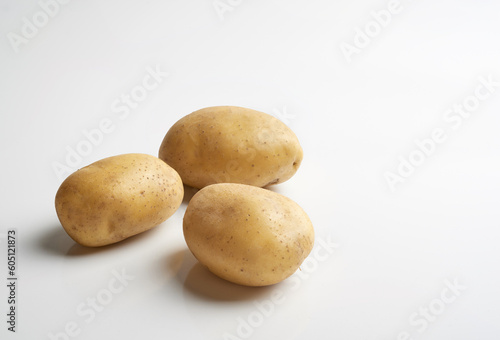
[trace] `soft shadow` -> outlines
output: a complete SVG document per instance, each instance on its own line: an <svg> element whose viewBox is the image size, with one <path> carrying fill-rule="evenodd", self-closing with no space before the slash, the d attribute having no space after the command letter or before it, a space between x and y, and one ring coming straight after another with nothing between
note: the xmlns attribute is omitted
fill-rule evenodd
<svg viewBox="0 0 500 340"><path fill-rule="evenodd" d="M189 204L189 203L192 198L199 190L199 189L183 184L184 186L184 193L183 204Z"/></svg>
<svg viewBox="0 0 500 340"><path fill-rule="evenodd" d="M137 242L141 242L141 239L149 237L150 234L155 232L161 225L160 225L151 229L130 237L126 239L113 244L97 247L89 247L83 246L75 242L73 246L67 251L65 255L70 257L87 256L111 251L119 249L123 247L131 246L133 244Z"/></svg>
<svg viewBox="0 0 500 340"><path fill-rule="evenodd" d="M214 301L236 301L253 300L264 295L269 294L270 286L262 287L249 287L235 284L220 278L213 274L204 266L197 261L192 267L187 276L184 282L184 287L185 291L199 298Z"/></svg>
<svg viewBox="0 0 500 340"><path fill-rule="evenodd" d="M183 184L184 188L184 193L183 202L181 203L188 205L193 196L197 193L200 189L199 189ZM285 190L279 185L272 185L262 188L268 190L278 193L283 194L284 194Z"/></svg>
<svg viewBox="0 0 500 340"><path fill-rule="evenodd" d="M168 255L166 259L162 263L166 264L166 269L169 275L174 276L180 281L182 281L181 277L185 277L190 268L194 265L197 261L188 249L183 248L183 249L177 251Z"/></svg>
<svg viewBox="0 0 500 340"><path fill-rule="evenodd" d="M99 247L86 247L79 244L69 237L69 236L60 224L45 228L44 228L37 242L37 246L39 246L42 251L55 255L62 256L85 256L110 251L122 247L126 247L135 242L140 242L141 238L149 237L150 234L155 232L160 226L158 226L142 233L128 238L115 244Z"/></svg>
<svg viewBox="0 0 500 340"><path fill-rule="evenodd" d="M284 188L279 185L270 185L272 186L265 187L263 188L270 191L284 195L285 190L282 189Z"/></svg>
<svg viewBox="0 0 500 340"><path fill-rule="evenodd" d="M38 241L37 244L42 250L48 253L58 255L65 255L67 252L75 243L68 235L64 230L60 224L56 225L44 229L48 229L44 232L43 232Z"/></svg>
<svg viewBox="0 0 500 340"><path fill-rule="evenodd" d="M220 278L213 274L195 258L189 249L185 248L169 255L166 260L165 270L167 270L169 275L173 274L182 286L185 292L199 299L203 299L213 301L241 301L255 299L262 295L268 294L272 286L262 287L249 287L235 284Z"/></svg>

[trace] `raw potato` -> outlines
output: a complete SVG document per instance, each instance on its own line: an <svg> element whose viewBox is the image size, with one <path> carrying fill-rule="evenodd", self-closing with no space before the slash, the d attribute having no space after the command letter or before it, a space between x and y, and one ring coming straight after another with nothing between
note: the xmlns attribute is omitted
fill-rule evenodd
<svg viewBox="0 0 500 340"><path fill-rule="evenodd" d="M160 159L146 154L125 154L100 160L73 173L62 183L56 195L55 202L56 210L59 220L69 236L82 245L92 247L102 246L114 243L150 229L161 223L171 216L178 208L183 200L184 190L182 182L177 172Z"/></svg>
<svg viewBox="0 0 500 340"><path fill-rule="evenodd" d="M239 183L263 187L273 184L284 182L293 176L299 167L303 157L303 151L295 134L281 121L265 113L245 108L230 106L220 106L201 109L182 118L171 127L164 138L159 151L159 157L177 170L184 183L195 188L201 188L214 183Z"/></svg>
<svg viewBox="0 0 500 340"><path fill-rule="evenodd" d="M274 284L283 280L294 273L312 250L314 239L314 231L311 221L301 207L289 198L265 189L239 184L214 184L201 189L191 200L186 211L183 223L184 237L189 248L196 258L217 276L237 284L252 286L262 286Z"/></svg>

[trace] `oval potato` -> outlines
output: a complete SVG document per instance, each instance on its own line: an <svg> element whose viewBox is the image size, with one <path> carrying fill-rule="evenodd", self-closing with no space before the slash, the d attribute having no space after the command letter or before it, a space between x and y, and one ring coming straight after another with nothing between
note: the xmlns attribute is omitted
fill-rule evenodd
<svg viewBox="0 0 500 340"><path fill-rule="evenodd" d="M171 216L178 208L183 200L184 190L181 180L177 172L164 162L156 157L144 154L126 154L103 159L78 170L69 176L61 185L55 197L55 206L58 217L64 229L73 240L82 245L92 247L102 246L114 243L150 229L161 223Z"/></svg>
<svg viewBox="0 0 500 340"><path fill-rule="evenodd" d="M262 286L274 284L283 280L293 274L312 250L314 239L314 229L308 216L298 204L284 196L266 189L240 184L214 184L201 189L191 200L186 210L183 222L184 237L189 248L196 258L214 274L233 283L250 286Z"/></svg>
<svg viewBox="0 0 500 340"><path fill-rule="evenodd" d="M201 109L182 118L171 127L164 138L159 151L159 157L171 166L176 169L185 184L197 188L201 188L211 184L220 183L240 183L262 187L283 182L292 177L300 166L303 156L303 151L295 134L284 123L270 115L250 109L232 106L219 106Z"/></svg>

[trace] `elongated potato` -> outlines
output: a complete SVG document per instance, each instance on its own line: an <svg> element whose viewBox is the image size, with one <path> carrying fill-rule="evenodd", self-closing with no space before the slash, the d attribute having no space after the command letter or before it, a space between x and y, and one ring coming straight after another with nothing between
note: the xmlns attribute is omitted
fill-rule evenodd
<svg viewBox="0 0 500 340"><path fill-rule="evenodd" d="M303 157L303 151L295 134L281 121L265 113L245 108L230 106L219 106L206 108L196 111L182 118L171 127L164 138L159 151L159 157L177 170L185 184L198 188L217 183L239 183L263 187L273 184L284 182L293 176L299 167Z"/></svg>
<svg viewBox="0 0 500 340"><path fill-rule="evenodd" d="M81 245L92 247L102 246L114 243L150 229L161 223L171 216L178 208L182 202L184 191L181 179L175 170L156 157L144 154L125 154L100 160L73 173L62 183L55 197L55 206L58 217L67 234Z"/></svg>
<svg viewBox="0 0 500 340"><path fill-rule="evenodd" d="M311 222L307 215L297 203L284 196L265 189L247 185L226 183L210 185L200 190L191 200L186 210L183 222L184 237L189 248L196 258L214 274L233 283L250 286L264 286L280 282L294 273L311 251L314 243L314 230Z"/></svg>

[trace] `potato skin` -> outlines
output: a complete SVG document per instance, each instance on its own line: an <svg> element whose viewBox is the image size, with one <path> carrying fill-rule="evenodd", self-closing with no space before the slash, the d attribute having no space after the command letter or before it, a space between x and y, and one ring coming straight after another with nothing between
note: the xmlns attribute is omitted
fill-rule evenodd
<svg viewBox="0 0 500 340"><path fill-rule="evenodd" d="M284 123L270 115L257 111L245 108L232 106L219 106L205 108L194 112L182 118L171 127L164 138L159 150L159 158L177 170L185 184L197 188L202 188L208 185L218 183L240 183L262 187L283 182L292 177L300 166L303 156L303 151L295 134Z"/></svg>
<svg viewBox="0 0 500 340"><path fill-rule="evenodd" d="M294 273L311 251L314 243L314 231L311 221L301 207L289 198L269 190L247 185L225 183L210 185L200 190L191 200L187 208L183 222L184 237L189 248L196 258L212 272L216 275L231 282L248 286L266 286L282 281Z"/></svg>
<svg viewBox="0 0 500 340"><path fill-rule="evenodd" d="M174 214L183 200L184 190L180 177L175 170L156 157L144 154L124 154L103 159L78 170L66 178L59 188L55 198L55 206L58 217L64 229L72 239L83 246L96 247L115 243L132 236L150 229L161 223Z"/></svg>

